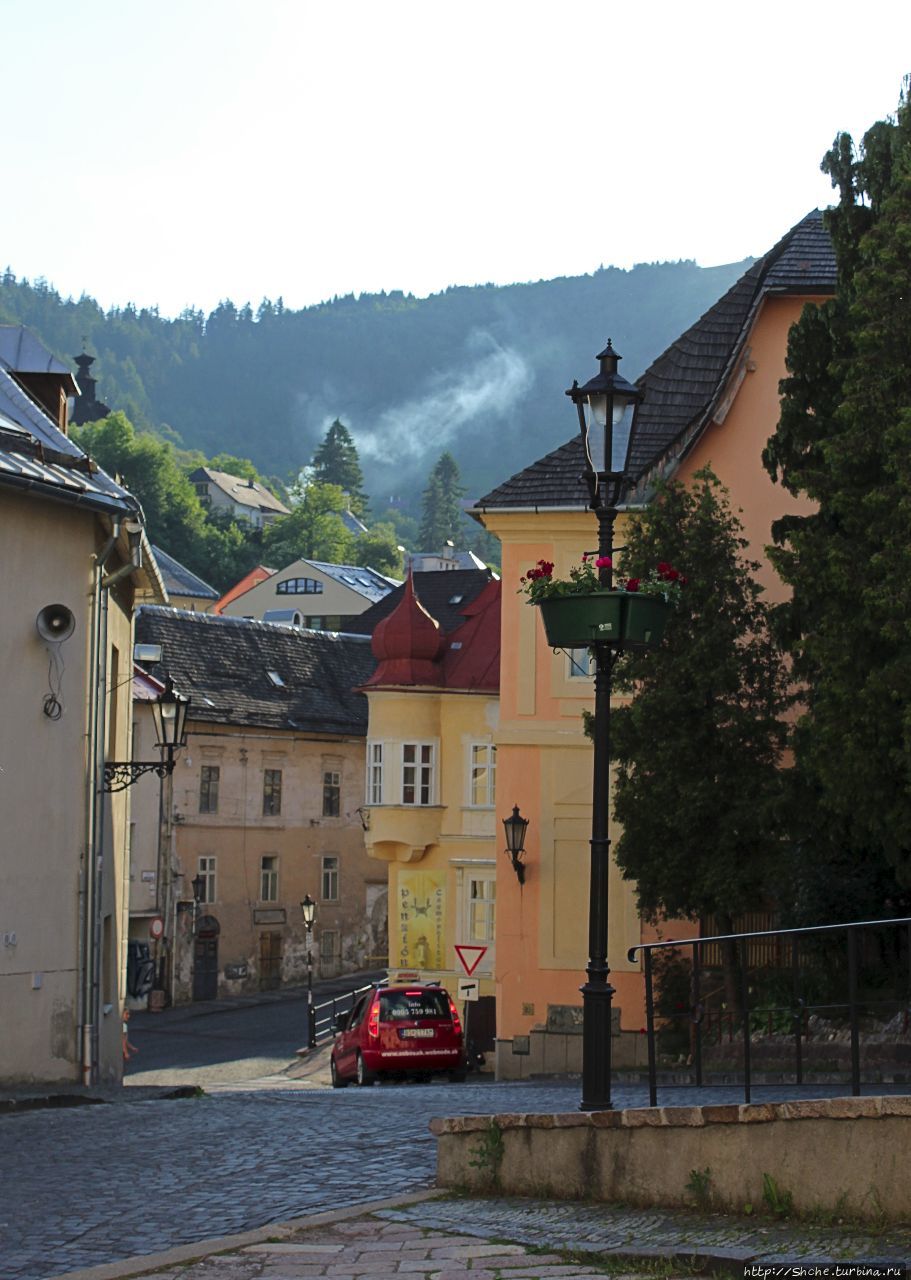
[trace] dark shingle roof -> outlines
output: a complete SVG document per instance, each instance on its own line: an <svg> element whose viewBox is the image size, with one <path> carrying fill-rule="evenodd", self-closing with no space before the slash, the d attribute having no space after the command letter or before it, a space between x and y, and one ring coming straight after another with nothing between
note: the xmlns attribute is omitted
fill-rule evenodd
<svg viewBox="0 0 911 1280"><path fill-rule="evenodd" d="M367 735L367 701L363 694L353 691L368 680L376 665L367 637L288 629L260 622L145 605L136 614L136 642L162 644L162 662L154 666L143 664L156 677L167 670L179 691L192 697L190 719L212 723L284 729L351 736ZM274 682L268 672L274 672L281 683Z"/></svg>
<svg viewBox="0 0 911 1280"><path fill-rule="evenodd" d="M677 441L691 442L707 424L746 341L761 302L770 294L825 294L835 291L836 271L834 251L820 210L813 210L762 257L709 310L660 355L637 381L646 396L638 411L637 430L631 461L633 474L640 475L654 467ZM583 467L581 439L577 437L519 472L479 500L474 511L500 508L587 507L589 493L581 478Z"/></svg>
<svg viewBox="0 0 911 1280"><path fill-rule="evenodd" d="M444 635L463 625L465 607L477 598L494 575L489 569L420 571L413 575L414 591L421 605L439 624ZM361 614L346 624L348 632L370 636L380 621L392 613L401 600L404 592L404 583Z"/></svg>
<svg viewBox="0 0 911 1280"><path fill-rule="evenodd" d="M165 585L169 594L215 600L219 599L219 592L156 545L151 548L159 565Z"/></svg>

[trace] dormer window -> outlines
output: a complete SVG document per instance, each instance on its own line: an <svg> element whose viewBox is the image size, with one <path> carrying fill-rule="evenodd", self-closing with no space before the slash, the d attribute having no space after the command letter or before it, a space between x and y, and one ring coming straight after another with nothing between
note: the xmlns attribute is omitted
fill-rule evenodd
<svg viewBox="0 0 911 1280"><path fill-rule="evenodd" d="M291 578L280 581L276 587L276 594L323 594L324 584L320 581L305 577Z"/></svg>
<svg viewBox="0 0 911 1280"><path fill-rule="evenodd" d="M280 674L273 670L267 670L267 676L274 687L281 688L285 687L285 683Z"/></svg>

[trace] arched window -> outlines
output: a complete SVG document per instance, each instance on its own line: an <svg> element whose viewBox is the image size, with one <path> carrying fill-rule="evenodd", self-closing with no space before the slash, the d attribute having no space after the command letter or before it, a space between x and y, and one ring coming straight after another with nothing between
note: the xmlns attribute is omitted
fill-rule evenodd
<svg viewBox="0 0 911 1280"><path fill-rule="evenodd" d="M290 578L279 582L276 587L277 594L319 594L323 592L324 586L322 582L308 577Z"/></svg>

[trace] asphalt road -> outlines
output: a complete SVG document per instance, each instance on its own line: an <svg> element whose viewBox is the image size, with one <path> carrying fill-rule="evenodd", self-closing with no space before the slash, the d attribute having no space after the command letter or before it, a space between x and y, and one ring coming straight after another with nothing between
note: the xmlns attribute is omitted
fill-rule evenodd
<svg viewBox="0 0 911 1280"><path fill-rule="evenodd" d="M206 1002L169 1009L160 1013L134 1012L130 1020L130 1039L138 1051L126 1067L125 1083L145 1085L187 1083L203 1087L262 1078L280 1073L297 1063L297 1049L307 1044L306 990L295 988L224 1001ZM315 1003L339 996L383 974L354 974L314 984Z"/></svg>

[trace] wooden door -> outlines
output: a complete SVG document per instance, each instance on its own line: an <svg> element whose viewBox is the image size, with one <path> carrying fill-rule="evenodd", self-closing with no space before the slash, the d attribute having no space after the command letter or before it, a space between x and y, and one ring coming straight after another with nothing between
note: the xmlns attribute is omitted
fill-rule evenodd
<svg viewBox="0 0 911 1280"><path fill-rule="evenodd" d="M278 988L281 983L282 951L282 935L277 932L262 932L260 936L260 966L259 970L260 986L261 990L270 990Z"/></svg>
<svg viewBox="0 0 911 1280"><path fill-rule="evenodd" d="M193 1001L213 1000L217 998L218 966L218 937L203 937L197 936L194 943Z"/></svg>

